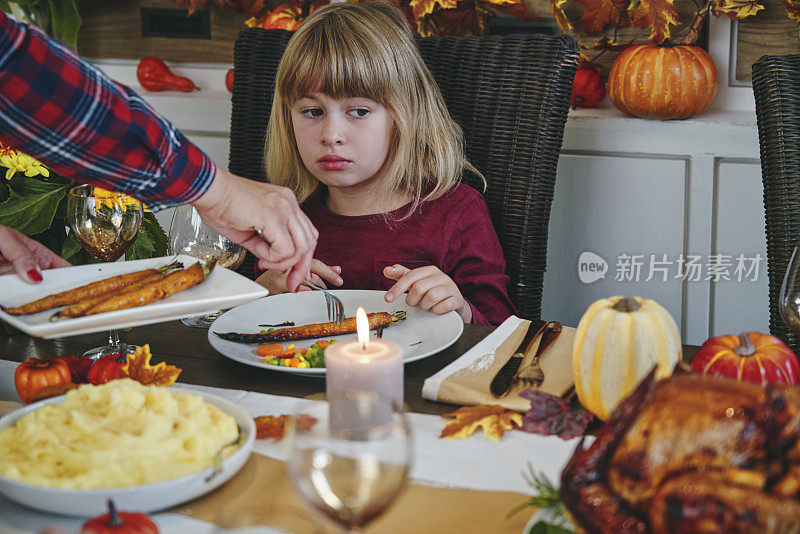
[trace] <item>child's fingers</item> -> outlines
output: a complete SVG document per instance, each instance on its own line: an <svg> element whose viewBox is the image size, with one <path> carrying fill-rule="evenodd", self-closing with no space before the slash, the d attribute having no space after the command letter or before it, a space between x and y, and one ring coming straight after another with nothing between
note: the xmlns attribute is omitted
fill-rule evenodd
<svg viewBox="0 0 800 534"><path fill-rule="evenodd" d="M314 259L311 266L311 270L317 279L325 281L336 286L342 286L343 280L339 274L341 271L341 266L329 266L318 260Z"/></svg>
<svg viewBox="0 0 800 534"><path fill-rule="evenodd" d="M459 305L459 301L458 297L452 295L437 303L432 307L430 309L432 312L440 315L448 313L453 310L457 310Z"/></svg>
<svg viewBox="0 0 800 534"><path fill-rule="evenodd" d="M395 280L399 279L411 270L399 264L397 264L384 268L383 273L385 277Z"/></svg>
<svg viewBox="0 0 800 534"><path fill-rule="evenodd" d="M384 273L388 278L398 280L386 293L385 298L386 302L392 302L404 293L408 291L413 284L426 276L422 268L410 270L402 266L397 265L395 266L384 268ZM398 272L403 274L398 276Z"/></svg>

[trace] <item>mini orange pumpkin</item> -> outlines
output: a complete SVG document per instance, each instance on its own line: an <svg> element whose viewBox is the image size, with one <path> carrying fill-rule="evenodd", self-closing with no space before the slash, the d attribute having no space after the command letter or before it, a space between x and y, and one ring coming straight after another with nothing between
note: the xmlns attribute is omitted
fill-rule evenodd
<svg viewBox="0 0 800 534"><path fill-rule="evenodd" d="M681 45L666 47L649 44L641 44L628 47L617 57L610 68L607 87L609 97L615 107L626 113L647 119L683 119L704 112L713 101L717 87L717 73L713 60L706 51L699 47L690 45Z"/></svg>
<svg viewBox="0 0 800 534"><path fill-rule="evenodd" d="M722 376L764 385L772 383L782 383L797 384L800 380L800 365L793 351L776 337L758 332L747 332L737 335L726 335L709 338L695 354L690 365L697 373L715 376Z"/></svg>
<svg viewBox="0 0 800 534"><path fill-rule="evenodd" d="M21 400L25 403L39 391L49 386L56 386L71 382L71 375L68 366L62 359L54 358L29 358L17 366L14 379L17 392Z"/></svg>
<svg viewBox="0 0 800 534"><path fill-rule="evenodd" d="M100 516L88 520L83 524L80 534L159 534L159 530L157 526L146 514L139 512L131 512L117 511L115 504L111 499L107 501L109 512Z"/></svg>

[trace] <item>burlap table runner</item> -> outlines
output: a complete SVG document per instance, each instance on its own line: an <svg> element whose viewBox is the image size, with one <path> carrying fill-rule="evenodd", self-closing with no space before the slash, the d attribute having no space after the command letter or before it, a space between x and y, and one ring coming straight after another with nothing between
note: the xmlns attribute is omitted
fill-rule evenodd
<svg viewBox="0 0 800 534"><path fill-rule="evenodd" d="M281 461L254 453L239 473L216 491L170 511L230 528L259 524L269 526L296 534L332 534L337 531L307 508L292 486ZM466 534L507 533L520 534L534 510L527 509L507 519L507 512L527 500L529 496L512 492L497 492L425 486L414 482L408 484L387 512L367 527L369 533L417 534L439 532L457 532Z"/></svg>
<svg viewBox="0 0 800 534"><path fill-rule="evenodd" d="M514 352L523 339L530 322L513 316L460 358L425 381L422 393L424 398L461 405L497 404L510 409L524 412L530 409L530 401L517 395L525 386L521 385L515 386L508 395L500 399L494 397L488 389L493 378ZM544 374L544 380L540 390L562 397L574 386L572 363L572 348L575 332L574 328L564 326L560 335L545 351L540 358L540 364ZM531 361L538 345L538 341L531 346L519 369L524 369Z"/></svg>

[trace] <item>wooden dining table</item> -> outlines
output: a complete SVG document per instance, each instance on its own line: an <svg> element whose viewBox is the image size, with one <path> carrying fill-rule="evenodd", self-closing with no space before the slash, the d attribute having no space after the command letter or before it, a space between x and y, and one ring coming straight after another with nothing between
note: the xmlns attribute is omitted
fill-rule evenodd
<svg viewBox="0 0 800 534"><path fill-rule="evenodd" d="M167 322L135 327L129 330L120 331L120 339L131 345L150 345L153 364L163 361L183 369L177 382L298 397L311 397L325 393L325 375L303 375L246 365L229 359L212 348L207 338L208 330L190 327L176 320ZM405 365L404 395L407 411L439 415L453 410L453 405L423 399L421 393L423 381L459 357L496 328L492 326L466 324L461 336L451 345L438 353ZM49 340L33 338L21 333L9 336L0 336L0 358L20 362L30 357L39 357L83 354L86 350L107 344L107 333L101 332Z"/></svg>
<svg viewBox="0 0 800 534"><path fill-rule="evenodd" d="M245 365L229 359L212 348L207 338L208 330L186 326L178 320L135 327L120 332L121 339L131 345L150 345L153 365L162 361L183 369L178 381L182 383L297 397L310 397L322 395L326 389L324 375L309 376ZM461 335L453 344L437 353L405 365L404 396L407 411L438 415L452 411L453 405L423 399L421 393L424 381L463 354L494 330L494 326L466 324ZM107 344L107 333L101 332L49 340L33 338L21 333L9 336L0 336L0 358L21 362L27 358L66 355L80 355L89 349ZM683 345L683 359L689 361L698 347L689 345Z"/></svg>

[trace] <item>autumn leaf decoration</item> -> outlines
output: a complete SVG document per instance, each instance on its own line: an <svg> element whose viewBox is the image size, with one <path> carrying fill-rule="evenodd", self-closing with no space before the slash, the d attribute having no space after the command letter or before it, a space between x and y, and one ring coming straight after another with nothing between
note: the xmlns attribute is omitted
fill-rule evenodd
<svg viewBox="0 0 800 534"><path fill-rule="evenodd" d="M480 406L463 407L453 412L442 415L456 419L447 424L440 435L442 439L465 438L473 434L479 427L483 427L484 433L491 440L498 441L503 437L505 430L519 428L522 424L522 415L497 405L478 405Z"/></svg>
<svg viewBox="0 0 800 534"><path fill-rule="evenodd" d="M270 438L278 440L282 439L284 435L287 421L289 416L284 414L276 416L263 416L255 417L254 420L256 427L256 438L261 439L266 439ZM296 427L297 431L302 431L311 429L317 421L317 419L305 414L301 414L296 417Z"/></svg>
<svg viewBox="0 0 800 534"><path fill-rule="evenodd" d="M495 11L501 11L520 18L532 20L538 19L528 11L524 0L400 0L399 4L402 9L407 4L417 25L417 31L421 36L446 35L482 35L486 33L488 21L495 16Z"/></svg>
<svg viewBox="0 0 800 534"><path fill-rule="evenodd" d="M127 361L123 366L121 372L121 377L127 377L137 381L144 385L167 386L173 385L176 381L182 370L175 366L162 362L154 366L149 363L152 356L150 352L149 343L145 345L136 349L135 353L127 356Z"/></svg>
<svg viewBox="0 0 800 534"><path fill-rule="evenodd" d="M673 0L551 0L551 11L562 30L566 33L574 33L578 24L587 36L603 35L604 38L591 45L581 45L584 50L598 49L609 50L621 44L619 40L620 30L626 28L650 28L649 41L655 44L670 43L692 43L696 41L699 29L710 11L716 17L725 15L736 21L751 17L765 7L756 0L713 0L697 1L693 19L682 31L682 35L673 35L673 30L682 24ZM796 11L800 11L800 0L783 0L792 15L788 3L796 3ZM575 11L580 12L581 8L574 5L582 5L582 14L577 21Z"/></svg>

